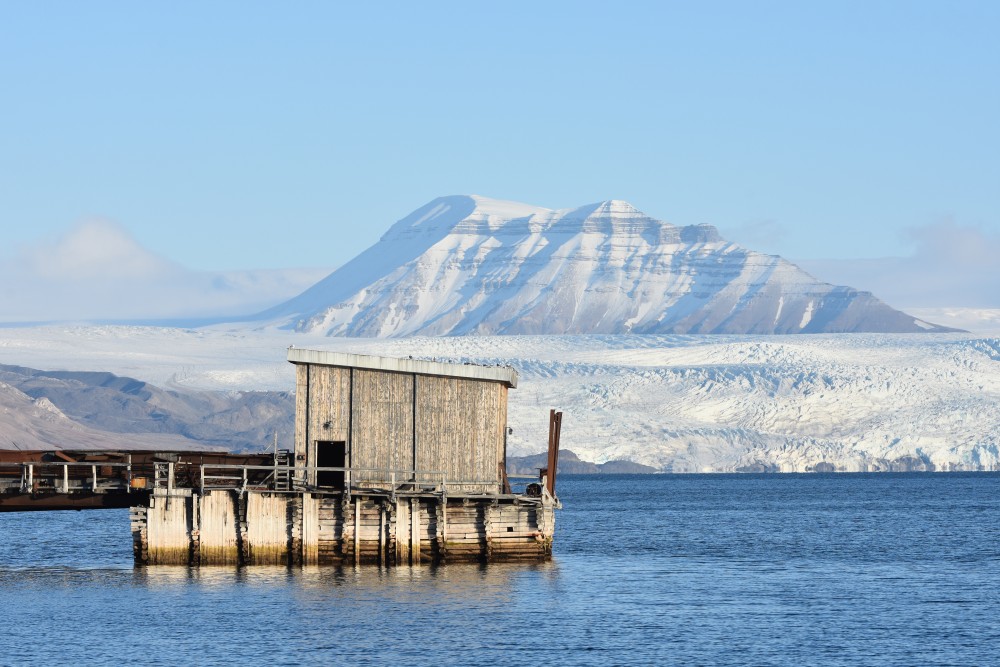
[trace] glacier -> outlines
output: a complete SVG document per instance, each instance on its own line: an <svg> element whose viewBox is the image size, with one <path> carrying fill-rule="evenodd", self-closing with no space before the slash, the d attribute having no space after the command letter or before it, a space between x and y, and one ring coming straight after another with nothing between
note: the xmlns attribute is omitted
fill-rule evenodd
<svg viewBox="0 0 1000 667"><path fill-rule="evenodd" d="M289 391L294 387L293 369L284 359L288 345L379 355L513 365L522 380L510 396L509 454L520 456L545 451L549 408L564 411L563 444L585 460L597 463L626 459L666 472L952 470L1000 470L1000 336L958 333L931 334L700 335L657 334L345 338L242 326L219 326L196 329L114 326L47 326L0 330L0 363L51 369L108 371L175 389L234 391L266 390Z"/></svg>

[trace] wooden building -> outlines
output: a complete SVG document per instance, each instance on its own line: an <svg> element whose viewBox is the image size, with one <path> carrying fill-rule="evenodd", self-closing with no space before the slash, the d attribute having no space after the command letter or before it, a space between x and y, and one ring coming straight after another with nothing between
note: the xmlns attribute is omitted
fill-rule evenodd
<svg viewBox="0 0 1000 667"><path fill-rule="evenodd" d="M293 348L288 349L288 360L296 366L296 414L294 447L289 456L275 451L273 465L171 464L162 482L153 483L147 502L132 507L134 545L137 563L248 564L375 563L393 565L446 561L543 560L551 556L555 508L554 477L544 477L517 493L505 472L508 391L517 386L517 373L510 368L367 356ZM549 468L555 471L561 413L550 415ZM177 475L197 483L176 484Z"/></svg>
<svg viewBox="0 0 1000 667"><path fill-rule="evenodd" d="M345 483L358 487L383 485L393 472L420 484L431 484L446 479L450 492L498 493L503 490L507 427L507 391L517 386L517 374L512 368L442 363L408 359L398 359L290 348L287 359L296 365L296 403L295 460L307 467L351 467L350 480L331 472L309 473L308 484L321 488L343 488Z"/></svg>

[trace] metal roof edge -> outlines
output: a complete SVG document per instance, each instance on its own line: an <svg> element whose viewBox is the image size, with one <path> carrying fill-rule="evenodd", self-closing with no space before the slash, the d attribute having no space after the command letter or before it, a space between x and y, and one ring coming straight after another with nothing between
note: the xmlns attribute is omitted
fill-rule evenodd
<svg viewBox="0 0 1000 667"><path fill-rule="evenodd" d="M518 374L512 367L497 366L487 366L468 363L464 364L403 358L385 357L291 347L288 347L287 360L295 364L311 364L417 374L424 375L501 382L512 388L517 388Z"/></svg>

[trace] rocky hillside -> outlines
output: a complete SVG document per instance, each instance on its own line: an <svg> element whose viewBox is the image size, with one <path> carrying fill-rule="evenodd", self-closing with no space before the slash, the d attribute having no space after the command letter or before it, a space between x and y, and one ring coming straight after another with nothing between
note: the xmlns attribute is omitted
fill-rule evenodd
<svg viewBox="0 0 1000 667"><path fill-rule="evenodd" d="M177 435L145 433L140 436L107 432L86 426L71 419L45 397L34 399L7 383L0 381L0 449L29 451L46 450L150 450L183 451L206 449L218 449Z"/></svg>
<svg viewBox="0 0 1000 667"><path fill-rule="evenodd" d="M275 432L283 446L291 441L294 416L294 399L290 392L227 392L166 390L145 382L104 372L43 371L16 366L0 366L0 382L34 406L28 414L37 413L51 423L73 423L108 434L90 434L104 442L115 442L114 447L140 448L118 442L153 443L169 437L191 444L232 451L261 450L272 445ZM44 438L50 445L59 444L58 437ZM134 434L134 438L122 438L123 434ZM65 444L68 449L81 449Z"/></svg>

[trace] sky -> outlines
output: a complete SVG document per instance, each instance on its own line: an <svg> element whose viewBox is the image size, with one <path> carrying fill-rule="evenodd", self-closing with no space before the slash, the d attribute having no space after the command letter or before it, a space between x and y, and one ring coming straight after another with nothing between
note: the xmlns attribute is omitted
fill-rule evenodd
<svg viewBox="0 0 1000 667"><path fill-rule="evenodd" d="M701 2L310 3L222 2L90 2L0 3L0 78L4 83L0 139L0 280L0 320L29 315L41 283L57 290L85 267L96 281L184 274L196 284L256 285L258 300L307 285L312 276L340 265L373 243L395 221L437 196L472 193L560 209L615 198L674 224L713 223L732 241L798 261L825 280L884 291L901 280L885 266L907 267L943 294L912 305L1000 306L1000 267L982 251L1000 245L1000 3L971 1ZM935 258L936 274L921 273L925 257L943 247L946 261ZM920 301L922 292L911 289L903 300Z"/></svg>

